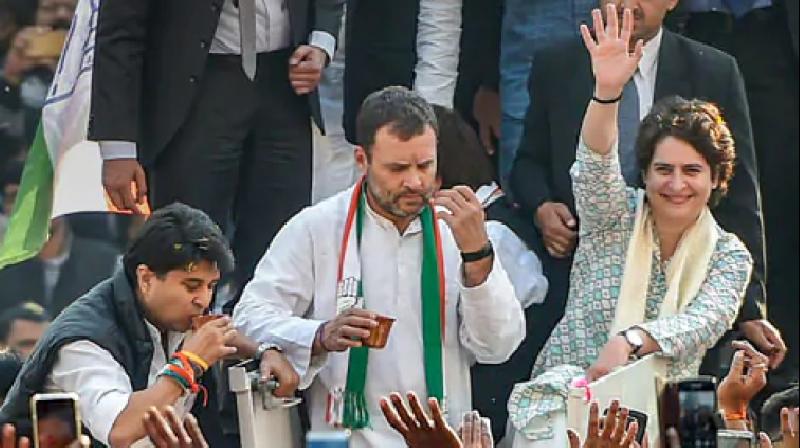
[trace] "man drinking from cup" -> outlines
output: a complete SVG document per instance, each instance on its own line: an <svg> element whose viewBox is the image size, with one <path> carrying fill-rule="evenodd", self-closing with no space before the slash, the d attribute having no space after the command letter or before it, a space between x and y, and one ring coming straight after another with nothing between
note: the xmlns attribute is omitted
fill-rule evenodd
<svg viewBox="0 0 800 448"><path fill-rule="evenodd" d="M393 431L380 413L380 398L398 390L443 401L450 425L456 426L463 412L471 410L469 367L475 361L497 364L506 360L525 336L524 316L511 284L493 251L485 230L482 206L468 186L437 191L436 172L437 123L432 109L421 97L400 87L389 87L367 97L357 119L356 161L365 176L351 188L298 214L281 230L259 264L234 313L234 325L249 338L279 345L301 378L301 387L307 387L312 430L351 428L351 447L406 447L401 435Z"/></svg>

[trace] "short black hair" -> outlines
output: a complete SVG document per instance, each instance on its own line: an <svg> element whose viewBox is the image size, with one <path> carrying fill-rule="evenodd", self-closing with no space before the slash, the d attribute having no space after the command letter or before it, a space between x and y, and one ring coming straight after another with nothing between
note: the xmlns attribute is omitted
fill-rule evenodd
<svg viewBox="0 0 800 448"><path fill-rule="evenodd" d="M27 301L6 310L0 315L0 341L6 342L10 334L11 328L14 322L18 320L22 320L40 323L50 322L51 317L41 305L35 302Z"/></svg>
<svg viewBox="0 0 800 448"><path fill-rule="evenodd" d="M0 354L0 405L4 401L5 397L15 381L23 364L22 360L17 353L10 351L2 351Z"/></svg>
<svg viewBox="0 0 800 448"><path fill-rule="evenodd" d="M494 181L494 168L490 158L472 127L465 121L457 111L438 105L434 105L433 109L439 125L439 131L437 145L437 175L441 182L441 189L448 189L458 185L465 185L475 190Z"/></svg>
<svg viewBox="0 0 800 448"><path fill-rule="evenodd" d="M761 430L767 434L772 441L778 441L781 437L781 419L780 415L782 408L794 409L800 406L800 389L797 383L787 389L773 394L765 401L761 409L760 418Z"/></svg>
<svg viewBox="0 0 800 448"><path fill-rule="evenodd" d="M181 203L173 203L155 211L147 220L131 241L123 257L123 267L131 282L136 282L136 269L141 264L145 265L158 276L162 277L172 270L187 269L191 263L206 261L215 264L221 273L231 272L234 266L234 259L228 243L219 227L204 212Z"/></svg>
<svg viewBox="0 0 800 448"><path fill-rule="evenodd" d="M430 104L418 94L400 86L390 86L372 93L363 102L356 119L356 132L357 144L363 148L369 156L378 131L385 126L389 126L390 133L404 141L423 134L427 127L431 127L438 136L438 126L435 114Z"/></svg>

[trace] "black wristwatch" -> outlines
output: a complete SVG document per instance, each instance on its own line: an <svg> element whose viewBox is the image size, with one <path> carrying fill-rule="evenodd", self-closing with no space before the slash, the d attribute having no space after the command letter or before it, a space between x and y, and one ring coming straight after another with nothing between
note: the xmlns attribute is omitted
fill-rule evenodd
<svg viewBox="0 0 800 448"><path fill-rule="evenodd" d="M461 252L461 257L463 262L465 263L478 261L493 255L494 253L493 247L491 241L487 239L487 242L485 246L479 250L474 252Z"/></svg>
<svg viewBox="0 0 800 448"><path fill-rule="evenodd" d="M262 358L265 352L269 350L275 350L278 352L282 352L281 348L277 344L262 343L258 347L253 358L256 362L260 364Z"/></svg>

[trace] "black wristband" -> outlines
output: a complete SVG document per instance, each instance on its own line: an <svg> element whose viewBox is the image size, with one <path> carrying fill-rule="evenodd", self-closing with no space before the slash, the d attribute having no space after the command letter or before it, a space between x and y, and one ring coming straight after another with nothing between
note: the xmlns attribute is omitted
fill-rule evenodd
<svg viewBox="0 0 800 448"><path fill-rule="evenodd" d="M465 263L478 261L493 255L494 253L493 247L491 241L488 239L486 245L481 249L477 251L473 252L461 252L461 257L463 262Z"/></svg>
<svg viewBox="0 0 800 448"><path fill-rule="evenodd" d="M611 99L605 99L597 98L599 97L593 95L591 100L601 104L612 104L616 103L620 101L622 97L622 92L618 97Z"/></svg>

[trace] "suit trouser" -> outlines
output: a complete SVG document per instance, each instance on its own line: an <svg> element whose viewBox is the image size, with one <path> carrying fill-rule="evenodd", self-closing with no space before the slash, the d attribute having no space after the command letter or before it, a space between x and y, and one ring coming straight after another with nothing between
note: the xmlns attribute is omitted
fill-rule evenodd
<svg viewBox="0 0 800 448"><path fill-rule="evenodd" d="M289 218L311 202L311 119L306 97L295 95L288 80L288 50L259 54L256 79L252 82L244 76L238 56L210 55L194 103L184 124L148 171L152 203L158 208L177 200L205 211L230 236L237 266L233 276L237 286L244 285L252 276L254 268L276 233ZM237 430L234 408L220 419L216 384L224 391L227 381L218 382L215 375L207 375L206 382L211 400L198 416L204 428L215 440L209 440L210 446L226 446L220 438L220 421L227 431Z"/></svg>

